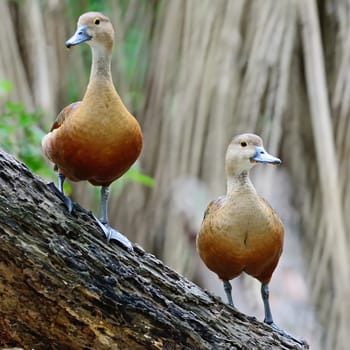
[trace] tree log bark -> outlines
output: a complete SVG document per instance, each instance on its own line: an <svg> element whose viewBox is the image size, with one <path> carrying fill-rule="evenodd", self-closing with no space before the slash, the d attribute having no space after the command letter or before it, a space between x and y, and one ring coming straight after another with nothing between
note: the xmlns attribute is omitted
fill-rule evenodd
<svg viewBox="0 0 350 350"><path fill-rule="evenodd" d="M25 349L221 349L303 349L296 342L273 331L266 325L233 309L173 271L156 258L136 245L132 253L112 242L107 243L102 232L89 213L76 204L71 214L67 213L64 205L51 187L35 175L24 165L8 154L0 153L0 346L19 346Z"/></svg>

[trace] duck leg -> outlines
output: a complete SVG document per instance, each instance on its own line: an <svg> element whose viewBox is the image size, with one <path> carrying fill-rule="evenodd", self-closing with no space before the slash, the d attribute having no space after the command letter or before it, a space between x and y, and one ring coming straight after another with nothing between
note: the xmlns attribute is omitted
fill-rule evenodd
<svg viewBox="0 0 350 350"><path fill-rule="evenodd" d="M64 194L64 190L63 188L64 182L66 178L63 174L59 173L58 174L58 188L61 193L63 196L63 200L66 206L69 213L71 213L73 205L72 206L72 201L69 197Z"/></svg>
<svg viewBox="0 0 350 350"><path fill-rule="evenodd" d="M95 218L99 225L103 231L107 239L107 241L112 240L116 240L119 242L129 250L133 250L132 243L122 234L109 226L108 213L108 204L109 190L108 186L102 186L101 189L101 210L102 216L100 220L96 218Z"/></svg>
<svg viewBox="0 0 350 350"><path fill-rule="evenodd" d="M262 284L261 287L261 294L264 306L265 315L264 322L270 325L274 325L272 314L269 302L269 291L268 284Z"/></svg>
<svg viewBox="0 0 350 350"><path fill-rule="evenodd" d="M63 185L66 177L63 174L59 173L58 174L58 188L53 184L55 183L50 183L49 185L60 199L63 201L69 213L71 213L72 212L73 204L71 199L67 196L64 193Z"/></svg>
<svg viewBox="0 0 350 350"><path fill-rule="evenodd" d="M269 301L269 289L268 284L266 284L262 283L261 288L261 294L263 301L265 314L264 323L266 323L269 325L276 331L280 334L295 341L296 342L302 345L304 345L307 343L303 340L300 340L295 338L276 325L273 321L273 319Z"/></svg>
<svg viewBox="0 0 350 350"><path fill-rule="evenodd" d="M232 296L232 287L229 281L228 280L224 280L223 282L225 293L227 297L229 305L230 305L234 307Z"/></svg>
<svg viewBox="0 0 350 350"><path fill-rule="evenodd" d="M106 226L108 226L108 205L109 191L109 187L105 186L102 186L101 189L101 223L105 225ZM111 237L107 237L108 241Z"/></svg>

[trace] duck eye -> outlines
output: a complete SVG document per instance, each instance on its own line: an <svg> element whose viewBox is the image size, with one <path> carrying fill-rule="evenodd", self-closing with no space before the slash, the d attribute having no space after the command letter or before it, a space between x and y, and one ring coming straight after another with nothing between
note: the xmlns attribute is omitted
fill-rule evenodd
<svg viewBox="0 0 350 350"><path fill-rule="evenodd" d="M240 143L241 147L246 147L247 146L247 142L243 141L241 142Z"/></svg>
<svg viewBox="0 0 350 350"><path fill-rule="evenodd" d="M95 25L99 25L100 23L100 18L95 18L93 22Z"/></svg>

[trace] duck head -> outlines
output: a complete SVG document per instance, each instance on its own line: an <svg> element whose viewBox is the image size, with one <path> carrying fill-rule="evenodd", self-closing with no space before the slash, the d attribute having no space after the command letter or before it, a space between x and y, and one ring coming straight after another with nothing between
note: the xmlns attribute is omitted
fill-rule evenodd
<svg viewBox="0 0 350 350"><path fill-rule="evenodd" d="M67 40L65 44L67 48L86 42L92 47L103 47L111 50L113 45L114 37L114 31L113 27L109 18L101 13L97 12L87 12L80 16L77 25L77 29L75 33L71 38Z"/></svg>
<svg viewBox="0 0 350 350"><path fill-rule="evenodd" d="M245 172L249 172L252 167L258 163L280 164L281 160L267 153L263 146L262 140L258 135L252 134L246 133L248 134L242 134L235 137L233 139L228 147L226 154L226 171L227 175L235 176Z"/></svg>

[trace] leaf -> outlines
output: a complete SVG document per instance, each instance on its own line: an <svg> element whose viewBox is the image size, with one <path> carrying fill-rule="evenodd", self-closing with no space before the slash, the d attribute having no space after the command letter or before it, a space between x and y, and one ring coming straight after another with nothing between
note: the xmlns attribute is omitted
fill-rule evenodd
<svg viewBox="0 0 350 350"><path fill-rule="evenodd" d="M0 80L0 95L5 95L10 93L13 89L13 87L10 81L6 80Z"/></svg>
<svg viewBox="0 0 350 350"><path fill-rule="evenodd" d="M125 175L125 177L127 180L131 180L139 183L149 187L154 187L155 183L155 180L151 177L140 172L136 169L135 168L131 168Z"/></svg>

